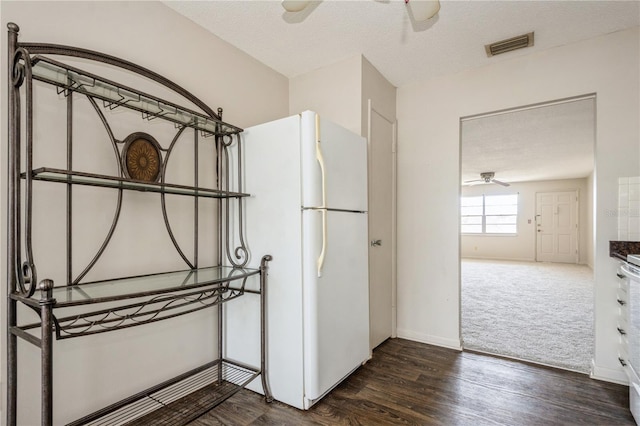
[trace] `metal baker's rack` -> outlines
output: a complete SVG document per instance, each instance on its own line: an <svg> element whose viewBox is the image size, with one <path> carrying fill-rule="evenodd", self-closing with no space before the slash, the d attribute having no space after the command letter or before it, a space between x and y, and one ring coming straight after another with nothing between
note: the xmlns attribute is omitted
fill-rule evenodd
<svg viewBox="0 0 640 426"><path fill-rule="evenodd" d="M18 412L18 338L39 348L41 363L41 425L51 425L53 421L53 341L99 334L156 322L217 306L218 352L216 359L74 421L70 425L99 424L187 424L260 376L266 401L272 400L267 378L265 354L266 336L266 311L265 298L269 255L263 256L259 268L246 268L249 256L242 229L244 197L250 195L242 192L242 149L239 138L242 129L222 121L222 109L214 111L188 91L157 73L123 59L86 49L43 43L23 43L18 41L19 26L11 22L8 26L9 41L8 128L8 169L7 324L8 329L7 406L7 425L16 425ZM118 227L124 191L157 193L160 198L165 227L177 253L187 266L185 270L86 282L86 276L100 260ZM34 187L40 181L66 185L66 282L61 285L46 277L46 271L37 271L33 248L35 244L32 231ZM86 266L74 276L72 241L72 195L76 185L107 188L117 192L115 213L105 239ZM34 167L34 81L54 87L65 104L67 168ZM251 366L223 358L223 304L249 293L260 296L260 366ZM112 175L73 170L74 98L73 94L86 98L102 124L114 151L118 174ZM122 108L140 113L143 120L164 120L174 124L175 133L168 147L163 147L147 134L135 133L123 140L116 138L105 111ZM61 57L117 68L157 83L197 107L198 111L127 86L64 62ZM217 265L201 267L198 260L198 201L206 198L217 200ZM167 211L166 194L194 198L193 255L187 255L175 236ZM194 129L194 185L175 184L166 181L166 165L186 129ZM200 137L214 139L216 179L214 187L201 186L198 181L198 141ZM39 315L39 321L24 323L19 317L18 305L23 305ZM236 166L238 191L230 190L230 172ZM258 289L250 288L245 284L252 276L259 280ZM232 214L238 219L234 230L230 224ZM190 404L188 398L197 398L199 404Z"/></svg>

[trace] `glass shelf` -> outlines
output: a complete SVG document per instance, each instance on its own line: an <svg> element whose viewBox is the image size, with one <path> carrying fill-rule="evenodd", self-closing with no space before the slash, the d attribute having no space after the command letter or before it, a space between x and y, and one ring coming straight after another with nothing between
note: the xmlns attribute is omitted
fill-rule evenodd
<svg viewBox="0 0 640 426"><path fill-rule="evenodd" d="M205 268L149 275L88 283L71 286L58 286L53 289L53 296L56 300L55 308L128 299L188 290L218 284L223 284L235 280L240 280L260 273L260 269L237 268L222 266L214 266Z"/></svg>
<svg viewBox="0 0 640 426"><path fill-rule="evenodd" d="M237 198L250 196L246 193L222 191L213 189L186 186L173 184L139 181L120 178L110 176L63 170L51 168L39 168L32 171L32 178L36 180L92 186L150 192L178 195L195 196L209 198ZM22 178L26 177L23 173Z"/></svg>
<svg viewBox="0 0 640 426"><path fill-rule="evenodd" d="M172 318L212 307L240 297L245 294L245 286L247 278L260 275L260 269L238 268L221 266L100 281L70 286L60 286L52 288L53 310L75 307L67 316L54 315L56 339L68 339L112 331L142 325ZM29 340L35 341L36 337L27 331L41 327L41 323L32 323L13 328L14 332ZM37 298L27 297L12 293L11 298L37 309L41 306ZM257 293L254 289L247 292Z"/></svg>
<svg viewBox="0 0 640 426"><path fill-rule="evenodd" d="M145 119L161 118L182 126L182 125L196 129L211 135L229 135L241 133L242 129L219 120L145 93L117 84L106 79L39 55L32 57L32 74L34 79L57 86L65 90L71 90L103 101L107 107L112 108L121 106L141 112Z"/></svg>
<svg viewBox="0 0 640 426"><path fill-rule="evenodd" d="M260 269L228 267L224 266L214 266L200 269L179 271L100 281L70 286L58 286L54 287L52 294L56 301L55 308L59 308L137 298L164 294L185 292L194 289L222 284L260 274ZM17 295L11 295L12 298L34 306L38 306L38 300Z"/></svg>

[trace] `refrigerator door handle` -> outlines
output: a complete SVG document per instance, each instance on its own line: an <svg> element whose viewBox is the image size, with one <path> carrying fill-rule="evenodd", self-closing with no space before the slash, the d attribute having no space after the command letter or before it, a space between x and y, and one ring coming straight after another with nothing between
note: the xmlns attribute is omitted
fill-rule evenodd
<svg viewBox="0 0 640 426"><path fill-rule="evenodd" d="M319 116L317 113L315 116L316 144L316 158L319 164L321 173L321 187L322 203L320 207L322 208L321 212L322 216L322 248L317 261L317 276L321 278L326 253L327 239L327 222L326 199L326 173L324 160L321 147L320 132L320 121Z"/></svg>
<svg viewBox="0 0 640 426"><path fill-rule="evenodd" d="M327 210L325 209L320 210L322 217L322 248L319 256L317 262L317 274L318 278L322 277L322 271L324 264L326 252L327 244Z"/></svg>
<svg viewBox="0 0 640 426"><path fill-rule="evenodd" d="M320 168L321 175L320 179L321 189L321 196L322 198L320 208L327 208L326 201L326 171L324 159L321 146L320 133L320 122L319 115L315 115L316 139L316 158L319 164Z"/></svg>

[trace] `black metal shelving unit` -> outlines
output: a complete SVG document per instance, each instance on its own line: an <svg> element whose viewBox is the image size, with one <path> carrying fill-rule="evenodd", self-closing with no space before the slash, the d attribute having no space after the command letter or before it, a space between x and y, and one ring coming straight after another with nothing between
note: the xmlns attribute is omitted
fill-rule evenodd
<svg viewBox="0 0 640 426"><path fill-rule="evenodd" d="M147 424L182 425L200 416L260 376L266 401L272 400L267 378L265 355L266 329L265 295L269 255L263 256L259 268L246 268L249 257L242 230L243 206L241 200L249 195L242 192L242 153L239 135L242 129L222 121L222 109L216 112L183 88L154 72L122 59L86 49L42 43L22 43L18 41L18 25L9 23L9 54L8 223L7 262L9 271L7 282L8 390L7 425L15 425L17 420L17 389L18 338L35 345L41 352L41 425L51 425L53 421L53 341L105 333L168 319L217 306L218 357L208 363L115 403L69 424L143 425ZM186 264L186 270L90 282L83 279L100 259L110 241L118 222L124 191L151 192L159 195L166 229L177 252ZM67 282L60 286L49 279L39 279L33 256L32 223L34 188L38 181L66 184L67 234ZM72 193L76 185L105 188L118 192L116 213L107 236L87 266L75 277L72 273ZM67 168L33 167L34 133L33 128L34 80L54 87L67 101ZM74 170L71 152L73 148L73 94L85 96L103 124L116 153L118 174L113 176ZM248 366L223 357L223 304L247 294L260 297L261 366ZM173 123L176 130L170 146L164 149L153 139L137 133L125 141L116 139L104 111L122 107L137 112L146 120L160 119ZM78 59L124 70L159 84L197 107L198 111L121 84L62 62L60 57ZM218 266L200 267L198 263L198 202L199 198L211 198L217 201ZM189 258L175 238L167 212L165 195L191 196L194 201L194 254ZM194 185L166 183L166 164L174 147L187 127L194 130ZM201 187L198 182L198 136L212 138L215 145L216 188ZM150 173L134 175L127 158L133 154L145 156L143 166L154 165ZM18 317L18 304L28 307L39 315L39 322L23 323ZM236 191L230 190L230 161L237 161ZM252 276L260 281L257 289L245 285ZM143 138L138 153L131 148L135 138ZM236 230L230 230L232 208L237 217ZM239 246L231 247L231 233L239 237Z"/></svg>

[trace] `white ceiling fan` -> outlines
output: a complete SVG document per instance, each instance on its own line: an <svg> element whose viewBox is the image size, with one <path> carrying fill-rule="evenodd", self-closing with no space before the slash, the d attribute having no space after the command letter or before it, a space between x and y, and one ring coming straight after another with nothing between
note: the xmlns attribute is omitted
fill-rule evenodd
<svg viewBox="0 0 640 426"><path fill-rule="evenodd" d="M504 182L494 179L495 172L481 172L480 175L481 179L466 181L465 180L464 185L472 186L479 184L486 184L493 183L507 187L511 184Z"/></svg>
<svg viewBox="0 0 640 426"><path fill-rule="evenodd" d="M404 0L405 3L410 10L412 16L416 21L421 22L430 19L437 14L440 8L439 0ZM283 0L281 4L287 12L299 12L303 10L313 2L310 0Z"/></svg>

